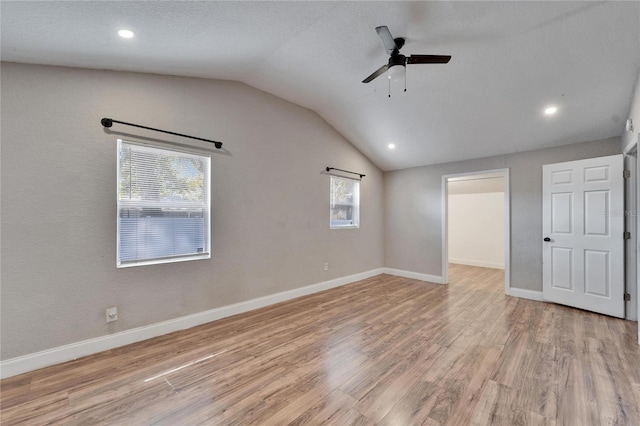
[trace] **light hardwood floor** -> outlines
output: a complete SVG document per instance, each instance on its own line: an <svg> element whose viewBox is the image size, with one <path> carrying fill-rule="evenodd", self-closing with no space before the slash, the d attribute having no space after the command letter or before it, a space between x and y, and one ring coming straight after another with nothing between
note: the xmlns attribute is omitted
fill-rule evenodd
<svg viewBox="0 0 640 426"><path fill-rule="evenodd" d="M640 349L637 343L637 324L565 307L504 296L501 270L452 265L448 287L383 275L338 288L1 381L1 424L149 424L172 425L225 424L448 425L591 425L640 425Z"/></svg>

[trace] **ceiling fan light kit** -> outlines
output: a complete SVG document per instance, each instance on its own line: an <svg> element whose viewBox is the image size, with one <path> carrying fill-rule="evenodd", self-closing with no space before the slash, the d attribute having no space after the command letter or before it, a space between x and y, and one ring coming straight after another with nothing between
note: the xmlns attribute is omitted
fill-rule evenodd
<svg viewBox="0 0 640 426"><path fill-rule="evenodd" d="M390 66L387 72L388 86L388 97L391 98L391 87L392 81L395 82L404 81L404 92L408 91L407 90L406 85L406 67L403 63L402 65L398 65Z"/></svg>
<svg viewBox="0 0 640 426"><path fill-rule="evenodd" d="M406 67L403 65L398 65L390 67L387 73L388 75L388 79L392 80L393 81L398 81L406 77Z"/></svg>
<svg viewBox="0 0 640 426"><path fill-rule="evenodd" d="M389 80L389 97L391 96L390 89L390 84L391 80L395 81L404 78L405 86L404 90L406 93L406 64L447 64L450 60L452 56L444 55L413 55L407 56L400 54L400 49L405 45L405 38L393 38L387 26L378 26L376 31L387 51L390 56L387 64L381 67L369 76L363 80L363 83L368 83L386 72Z"/></svg>

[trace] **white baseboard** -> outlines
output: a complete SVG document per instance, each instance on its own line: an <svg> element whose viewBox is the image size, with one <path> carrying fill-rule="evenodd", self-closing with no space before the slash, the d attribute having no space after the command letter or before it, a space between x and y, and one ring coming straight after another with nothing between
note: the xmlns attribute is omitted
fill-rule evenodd
<svg viewBox="0 0 640 426"><path fill-rule="evenodd" d="M510 296L527 299L538 301L544 301L543 299L542 292L540 291L527 290L527 289L514 288L510 288L508 293Z"/></svg>
<svg viewBox="0 0 640 426"><path fill-rule="evenodd" d="M443 284L443 280L441 276L438 276L420 273L402 270L390 268L383 268L384 273L397 276L435 283L439 284Z"/></svg>
<svg viewBox="0 0 640 426"><path fill-rule="evenodd" d="M186 316L91 339L70 344L10 359L0 362L0 378L6 378L48 366L68 361L107 350L196 326L230 316L246 312L284 301L330 289L385 273L385 268L376 269L274 294Z"/></svg>
<svg viewBox="0 0 640 426"><path fill-rule="evenodd" d="M471 260L465 259L460 259L448 258L449 263L480 267L490 268L497 269L505 269L504 263L497 263L482 261Z"/></svg>

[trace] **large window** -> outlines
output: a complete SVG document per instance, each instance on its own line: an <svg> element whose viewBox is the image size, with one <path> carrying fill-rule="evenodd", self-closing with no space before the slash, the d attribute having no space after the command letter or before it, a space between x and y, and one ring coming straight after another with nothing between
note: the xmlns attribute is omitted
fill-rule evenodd
<svg viewBox="0 0 640 426"><path fill-rule="evenodd" d="M330 229L351 228L359 228L359 181L335 176L331 176L330 203Z"/></svg>
<svg viewBox="0 0 640 426"><path fill-rule="evenodd" d="M117 266L122 267L210 258L210 157L118 140L117 201L118 216L117 221Z"/></svg>

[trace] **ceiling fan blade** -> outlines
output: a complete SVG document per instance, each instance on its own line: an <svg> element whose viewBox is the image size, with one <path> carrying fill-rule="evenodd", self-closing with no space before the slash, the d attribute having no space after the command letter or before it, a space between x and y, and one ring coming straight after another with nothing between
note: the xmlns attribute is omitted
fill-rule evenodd
<svg viewBox="0 0 640 426"><path fill-rule="evenodd" d="M399 49L387 26L380 26L375 28L378 35L381 39L386 49L388 54L391 55L394 50Z"/></svg>
<svg viewBox="0 0 640 426"><path fill-rule="evenodd" d="M368 83L379 76L383 74L388 70L389 66L388 64L385 64L369 76L364 80L363 79L363 83Z"/></svg>
<svg viewBox="0 0 640 426"><path fill-rule="evenodd" d="M407 64L445 64L449 62L452 56L444 55L412 55L407 58Z"/></svg>

